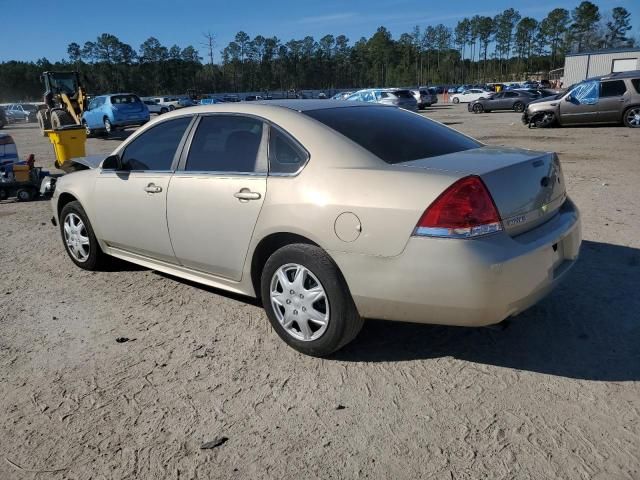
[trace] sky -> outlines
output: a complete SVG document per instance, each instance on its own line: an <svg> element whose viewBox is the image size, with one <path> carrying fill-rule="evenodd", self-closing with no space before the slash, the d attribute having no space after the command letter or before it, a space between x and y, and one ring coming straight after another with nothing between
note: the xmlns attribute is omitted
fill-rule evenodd
<svg viewBox="0 0 640 480"><path fill-rule="evenodd" d="M492 16L509 7L515 7L522 15L542 19L551 9L560 7L572 10L579 2L540 0L536 2L526 1L518 3L508 0L462 0L435 2L400 0L287 0L267 1L251 0L235 1L197 0L116 0L104 1L88 0L83 2L68 0L0 0L1 31L0 40L0 61L13 60L35 60L44 56L51 61L67 58L67 45L73 41L83 46L85 41L93 40L102 33L111 33L138 50L139 45L150 36L156 37L167 47L176 44L182 48L193 44L205 58L204 32L212 32L216 39L214 61L220 61L220 52L241 29L250 35L276 36L285 42L291 39L311 35L317 40L326 34L345 34L353 43L363 36L370 37L381 24L387 27L396 39L404 32L410 32L415 24L423 26L440 23L453 27L462 17L470 17L476 14ZM597 0L601 13L606 13L616 6L623 6L632 13L633 36L640 36L640 0Z"/></svg>

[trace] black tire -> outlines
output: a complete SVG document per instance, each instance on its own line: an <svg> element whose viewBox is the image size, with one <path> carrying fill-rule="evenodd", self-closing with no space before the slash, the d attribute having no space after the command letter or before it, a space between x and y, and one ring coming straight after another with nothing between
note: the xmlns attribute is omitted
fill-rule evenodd
<svg viewBox="0 0 640 480"><path fill-rule="evenodd" d="M633 106L627 109L626 109L623 115L623 121L624 125L630 128L640 128L640 120L638 120L638 116L640 116L640 106Z"/></svg>
<svg viewBox="0 0 640 480"><path fill-rule="evenodd" d="M42 136L47 136L45 132L45 130L47 130L51 129L51 125L50 121L46 117L45 113L43 110L39 110L36 115L36 117Z"/></svg>
<svg viewBox="0 0 640 480"><path fill-rule="evenodd" d="M531 122L535 127L540 128L549 128L553 126L556 122L555 114L551 112L542 112L537 114L532 118Z"/></svg>
<svg viewBox="0 0 640 480"><path fill-rule="evenodd" d="M452 100L452 101L454 104L458 104L460 101L458 97L454 97Z"/></svg>
<svg viewBox="0 0 640 480"><path fill-rule="evenodd" d="M114 128L109 119L105 117L103 120L104 128L104 132L105 132L107 136L114 132Z"/></svg>
<svg viewBox="0 0 640 480"><path fill-rule="evenodd" d="M306 244L292 244L281 248L272 254L267 261L263 269L261 279L261 293L263 305L270 322L282 340L298 351L304 354L319 357L328 355L338 350L355 338L363 326L364 320L358 313L345 281L337 266L329 256L319 247ZM297 339L285 330L275 314L270 298L271 283L276 271L286 264L297 264L303 266L317 278L325 292L329 307L329 316L326 329L319 338L307 341Z"/></svg>
<svg viewBox="0 0 640 480"><path fill-rule="evenodd" d="M519 102L515 102L513 106L513 110L516 112L521 113L524 111L525 107L525 106L523 103L518 101Z"/></svg>
<svg viewBox="0 0 640 480"><path fill-rule="evenodd" d="M482 104L478 103L477 103L473 105L473 112L476 113L482 113L484 112L484 108Z"/></svg>
<svg viewBox="0 0 640 480"><path fill-rule="evenodd" d="M160 114L164 114L168 112L169 111L166 107L162 107L160 110Z"/></svg>
<svg viewBox="0 0 640 480"><path fill-rule="evenodd" d="M16 191L16 197L17 201L22 202L26 202L31 201L34 197L34 190L29 188L21 188Z"/></svg>
<svg viewBox="0 0 640 480"><path fill-rule="evenodd" d="M54 110L51 114L51 128L54 130L70 125L74 125L75 123L71 116L66 111L60 110Z"/></svg>
<svg viewBox="0 0 640 480"><path fill-rule="evenodd" d="M59 217L59 226L63 245L69 257L73 262L77 266L85 270L93 271L98 270L106 264L107 257L102 251L98 243L90 222L84 210L78 201L73 201L68 203L63 207ZM89 251L88 258L84 261L80 261L75 258L65 240L65 232L64 228L66 219L71 213L81 218L84 225L87 236L89 239Z"/></svg>
<svg viewBox="0 0 640 480"><path fill-rule="evenodd" d="M6 200L8 198L8 194L6 190L2 189L0 189L0 201L2 200Z"/></svg>

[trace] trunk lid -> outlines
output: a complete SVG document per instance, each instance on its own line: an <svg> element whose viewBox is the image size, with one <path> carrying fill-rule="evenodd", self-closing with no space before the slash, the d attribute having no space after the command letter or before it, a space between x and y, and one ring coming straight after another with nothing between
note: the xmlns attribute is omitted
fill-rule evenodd
<svg viewBox="0 0 640 480"><path fill-rule="evenodd" d="M509 235L514 236L532 229L550 219L558 210L567 197L563 174L556 154L531 151L522 149L487 146L455 153L397 164L404 167L414 169L428 169L459 174L460 176L477 175L482 179L492 196L501 217L504 229Z"/></svg>

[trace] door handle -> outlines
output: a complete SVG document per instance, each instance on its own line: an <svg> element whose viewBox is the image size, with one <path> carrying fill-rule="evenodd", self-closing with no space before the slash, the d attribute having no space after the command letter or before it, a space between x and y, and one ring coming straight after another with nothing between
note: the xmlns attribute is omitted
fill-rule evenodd
<svg viewBox="0 0 640 480"><path fill-rule="evenodd" d="M159 193L162 191L162 187L158 186L153 183L149 183L144 189L145 192L150 193Z"/></svg>
<svg viewBox="0 0 640 480"><path fill-rule="evenodd" d="M257 192L253 192L251 191L247 188L242 188L241 190L235 193L234 192L234 197L242 201L257 200L261 198L261 194Z"/></svg>

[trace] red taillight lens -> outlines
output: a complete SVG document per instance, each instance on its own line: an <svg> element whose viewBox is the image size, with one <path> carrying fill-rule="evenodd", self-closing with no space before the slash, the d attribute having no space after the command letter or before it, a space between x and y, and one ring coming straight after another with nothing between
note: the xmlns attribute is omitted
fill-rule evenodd
<svg viewBox="0 0 640 480"><path fill-rule="evenodd" d="M457 181L441 194L427 209L422 216L415 229L414 235L427 236L461 238L469 238L502 230L501 220L498 211L488 190L480 178L476 176L470 176Z"/></svg>

